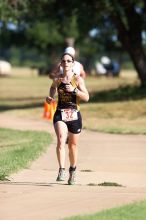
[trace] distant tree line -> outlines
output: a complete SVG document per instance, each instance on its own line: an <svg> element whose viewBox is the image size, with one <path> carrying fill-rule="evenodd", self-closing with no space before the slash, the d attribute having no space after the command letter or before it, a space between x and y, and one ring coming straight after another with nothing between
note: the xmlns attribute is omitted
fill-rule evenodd
<svg viewBox="0 0 146 220"><path fill-rule="evenodd" d="M84 59L90 63L90 59L94 57L94 55L103 51L112 51L119 52L126 51L131 59L136 70L142 86L146 86L146 58L144 45L144 41L146 37L146 0L89 0L80 1L76 0L66 0L62 1L58 0L9 0L2 0L0 4L1 17L0 18L0 34L1 48L9 47L13 45L20 46L25 45L29 48L36 48L41 53L47 54L52 61L53 62L57 56L67 44L74 45L78 48ZM17 28L15 29L12 24L15 24Z"/></svg>

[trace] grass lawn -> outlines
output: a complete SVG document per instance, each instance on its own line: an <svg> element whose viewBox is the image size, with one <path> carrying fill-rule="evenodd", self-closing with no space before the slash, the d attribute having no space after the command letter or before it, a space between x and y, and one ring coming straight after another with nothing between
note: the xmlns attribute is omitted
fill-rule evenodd
<svg viewBox="0 0 146 220"><path fill-rule="evenodd" d="M22 131L7 129L0 128L0 180L6 180L6 179L10 174L20 170L20 169L29 167L32 161L39 157L41 153L46 151L51 141L51 136L46 132Z"/></svg>
<svg viewBox="0 0 146 220"><path fill-rule="evenodd" d="M83 124L84 128L94 130L99 132L122 133L146 134L146 88L140 88L136 73L134 71L122 71L122 72L119 78L101 78L93 76L91 77L87 77L85 81L90 94L90 101L87 103L81 103L81 109L83 120ZM0 78L0 113L26 118L31 118L35 119L42 118L45 98L48 94L50 84L53 81L47 77L38 77L36 72L26 68L14 68L13 71L12 76L5 78ZM12 173L24 168L29 167L30 163L46 150L51 141L51 138L49 134L44 132L20 131L0 128L0 180L4 180ZM98 220L144 220L146 215L146 201L140 203L136 203L122 207L109 210L94 214L68 218L74 220L84 219L85 220L91 220L95 219Z"/></svg>
<svg viewBox="0 0 146 220"><path fill-rule="evenodd" d="M122 71L119 78L111 78L88 76L85 81L90 94L90 101L87 103L81 103L81 109L83 120L83 128L93 130L100 132L120 133L139 134L146 134L146 88L140 88L135 70L132 71ZM48 94L49 88L52 82L47 76L41 77L37 75L36 71L25 68L13 68L13 74L9 77L0 77L0 114L2 113L8 115L12 114L16 116L25 118L42 119L43 113L43 109L45 98ZM44 147L48 146L49 140L48 134L33 132L26 132L6 130L5 129L0 131L0 163L1 167L0 172L1 179L4 177L17 170L28 165L30 161L37 157L40 152L44 150ZM8 167L8 161L12 161L9 165ZM25 153L29 156L24 157ZM22 155L19 160L18 156Z"/></svg>
<svg viewBox="0 0 146 220"><path fill-rule="evenodd" d="M130 204L131 205L126 205L121 207L115 208L108 210L107 210L90 215L77 216L63 219L66 220L145 220L146 212L146 201L142 201L142 202Z"/></svg>
<svg viewBox="0 0 146 220"><path fill-rule="evenodd" d="M146 88L140 88L136 73L134 70L123 70L119 78L113 78L97 77L93 76L91 77L87 77L85 81L90 94L90 99L88 103L81 103L81 109L83 120L83 126L85 129L89 129L101 132L118 133L146 134ZM42 118L43 112L43 107L45 98L48 94L50 83L51 85L52 80L47 77L39 77L36 72L29 69L23 68L14 68L12 76L8 78L0 78L0 112L7 114L12 114L16 115L20 117L27 117L37 119Z"/></svg>

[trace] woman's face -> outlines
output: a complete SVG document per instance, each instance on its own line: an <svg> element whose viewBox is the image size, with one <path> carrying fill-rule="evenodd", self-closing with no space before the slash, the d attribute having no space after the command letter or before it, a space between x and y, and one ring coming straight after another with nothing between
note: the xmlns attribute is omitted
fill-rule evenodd
<svg viewBox="0 0 146 220"><path fill-rule="evenodd" d="M74 62L71 56L66 54L66 55L63 56L61 62L61 66L62 66L65 71L66 69L66 71L71 69L73 65L73 61Z"/></svg>

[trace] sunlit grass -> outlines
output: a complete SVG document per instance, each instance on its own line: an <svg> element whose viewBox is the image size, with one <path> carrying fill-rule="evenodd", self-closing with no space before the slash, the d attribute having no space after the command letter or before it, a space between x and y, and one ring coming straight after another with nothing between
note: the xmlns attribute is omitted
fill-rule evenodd
<svg viewBox="0 0 146 220"><path fill-rule="evenodd" d="M121 103L122 102L103 103L95 104L97 103L91 104L93 103L87 105L83 104L81 107L82 114L84 119L83 124L84 128L102 132L117 133L127 133L136 134L140 133L142 134L146 134L146 100L144 99L145 100L131 101L125 101ZM87 110L90 109L89 111Z"/></svg>
<svg viewBox="0 0 146 220"><path fill-rule="evenodd" d="M84 128L102 132L121 133L146 134L146 88L140 88L138 79L135 71L128 70L130 71L122 71L119 78L93 77L89 76L84 80L90 93L90 99L88 103L81 103L81 111L83 119L83 126ZM4 114L12 114L16 115L20 117L25 117L37 119L42 119L43 113L43 107L45 98L49 93L49 88L52 81L49 77L38 77L36 70L24 69L15 68L11 77L5 78L0 78L0 111Z"/></svg>
<svg viewBox="0 0 146 220"><path fill-rule="evenodd" d="M5 180L10 174L18 171L23 168L28 168L33 160L34 160L39 157L42 152L45 152L49 145L51 141L51 137L48 133L44 132L25 131L21 131L8 129L4 129L0 128L0 180Z"/></svg>
<svg viewBox="0 0 146 220"><path fill-rule="evenodd" d="M107 210L103 211L93 214L87 215L83 215L67 218L63 219L66 220L145 220L146 212L146 201L141 201L143 202L139 202L131 204L116 208L114 208Z"/></svg>

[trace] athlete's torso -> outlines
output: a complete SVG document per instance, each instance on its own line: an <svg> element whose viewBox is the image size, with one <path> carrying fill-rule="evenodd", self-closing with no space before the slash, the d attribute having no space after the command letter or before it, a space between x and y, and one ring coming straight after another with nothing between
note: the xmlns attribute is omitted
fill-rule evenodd
<svg viewBox="0 0 146 220"><path fill-rule="evenodd" d="M67 92L65 87L67 83L62 82L62 80L63 79L59 78L57 83L58 99L57 109L64 109L68 108L75 109L79 110L79 100L77 96L75 96L77 95L71 92ZM77 86L77 76L74 74L70 82L75 89Z"/></svg>

